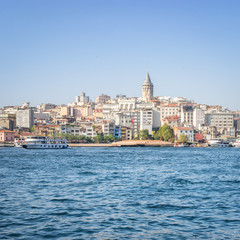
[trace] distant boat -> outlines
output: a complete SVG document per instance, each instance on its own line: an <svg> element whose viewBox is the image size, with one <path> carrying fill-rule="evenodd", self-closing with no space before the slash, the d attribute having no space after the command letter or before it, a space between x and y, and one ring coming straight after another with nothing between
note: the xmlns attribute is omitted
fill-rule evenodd
<svg viewBox="0 0 240 240"><path fill-rule="evenodd" d="M24 138L15 138L14 141L14 147L21 148L22 148L23 144L24 144L25 140Z"/></svg>
<svg viewBox="0 0 240 240"><path fill-rule="evenodd" d="M237 139L235 143L231 144L235 147L238 148L240 148L240 139Z"/></svg>
<svg viewBox="0 0 240 240"><path fill-rule="evenodd" d="M180 143L176 143L175 145L174 143L174 147L188 147L188 145L183 143L178 144Z"/></svg>
<svg viewBox="0 0 240 240"><path fill-rule="evenodd" d="M26 149L64 149L68 148L68 145L66 139L50 139L46 137L40 136L31 136L26 138L24 144L22 144L22 147Z"/></svg>
<svg viewBox="0 0 240 240"><path fill-rule="evenodd" d="M222 141L224 140L218 139L210 139L212 140L208 140L208 146L211 147L228 147L232 146L227 142Z"/></svg>

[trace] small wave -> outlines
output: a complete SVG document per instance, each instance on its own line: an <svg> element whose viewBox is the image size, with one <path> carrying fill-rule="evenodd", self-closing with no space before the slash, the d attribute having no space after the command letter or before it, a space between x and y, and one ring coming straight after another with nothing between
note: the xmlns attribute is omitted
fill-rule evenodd
<svg viewBox="0 0 240 240"><path fill-rule="evenodd" d="M170 210L178 210L190 208L189 206L174 205L168 204L147 204L146 208L155 209Z"/></svg>
<svg viewBox="0 0 240 240"><path fill-rule="evenodd" d="M75 200L74 199L64 198L54 198L49 201L56 202L74 202Z"/></svg>

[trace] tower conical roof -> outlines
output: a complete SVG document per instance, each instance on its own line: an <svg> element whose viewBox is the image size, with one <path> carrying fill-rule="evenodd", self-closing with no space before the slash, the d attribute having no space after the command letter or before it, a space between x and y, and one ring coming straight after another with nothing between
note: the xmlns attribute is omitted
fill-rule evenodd
<svg viewBox="0 0 240 240"><path fill-rule="evenodd" d="M152 85L152 83L148 72L147 72L145 80L143 84L144 85Z"/></svg>

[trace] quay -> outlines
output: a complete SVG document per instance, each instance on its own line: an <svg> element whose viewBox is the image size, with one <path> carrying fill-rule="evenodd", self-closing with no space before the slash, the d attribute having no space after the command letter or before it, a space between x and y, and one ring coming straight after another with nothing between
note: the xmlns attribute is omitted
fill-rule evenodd
<svg viewBox="0 0 240 240"><path fill-rule="evenodd" d="M125 141L122 141L110 143L68 143L69 147L173 147L174 145L173 143L160 141L161 140L129 140Z"/></svg>

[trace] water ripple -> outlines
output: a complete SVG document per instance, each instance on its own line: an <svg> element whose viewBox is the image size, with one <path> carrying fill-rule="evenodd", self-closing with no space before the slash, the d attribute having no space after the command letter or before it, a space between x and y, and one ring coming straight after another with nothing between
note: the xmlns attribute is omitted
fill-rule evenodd
<svg viewBox="0 0 240 240"><path fill-rule="evenodd" d="M48 151L44 150L28 151L24 149L0 148L0 239L7 239L168 239L240 239L240 197L239 193L240 173L240 149L218 149L134 148L73 148L65 150Z"/></svg>

